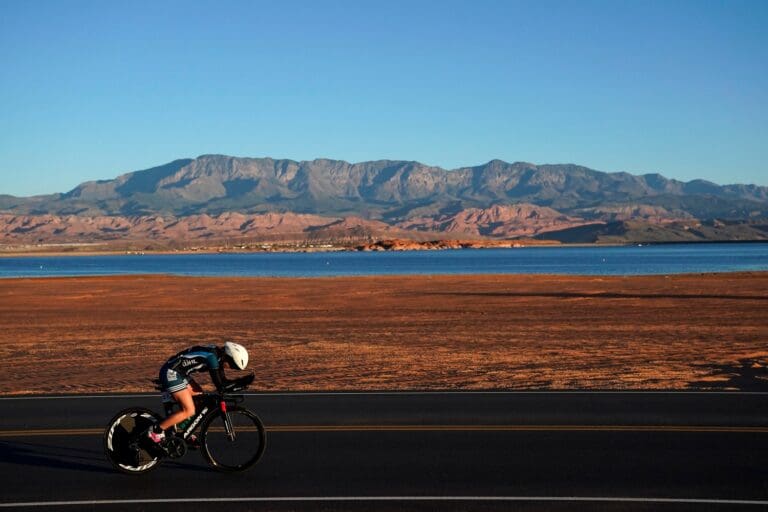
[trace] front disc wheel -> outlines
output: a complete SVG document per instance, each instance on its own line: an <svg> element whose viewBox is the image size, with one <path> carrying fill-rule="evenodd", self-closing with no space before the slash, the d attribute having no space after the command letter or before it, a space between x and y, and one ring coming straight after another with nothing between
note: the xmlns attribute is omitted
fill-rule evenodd
<svg viewBox="0 0 768 512"><path fill-rule="evenodd" d="M230 472L246 470L255 464L263 454L266 443L265 431L262 422L254 413L246 409L238 407L231 407L226 413L219 411L207 417L201 428L201 438L202 452L209 464L217 470ZM230 430L225 420L227 416L231 426Z"/></svg>

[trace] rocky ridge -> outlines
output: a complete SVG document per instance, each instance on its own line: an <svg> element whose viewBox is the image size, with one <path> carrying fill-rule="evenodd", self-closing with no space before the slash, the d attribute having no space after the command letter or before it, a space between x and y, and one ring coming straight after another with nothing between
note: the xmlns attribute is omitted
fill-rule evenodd
<svg viewBox="0 0 768 512"><path fill-rule="evenodd" d="M324 242L340 245L369 244L384 240L509 240L529 238L567 242L606 242L720 240L761 240L768 215L768 188L754 185L718 185L701 180L682 182L654 174L606 173L575 165L542 165L494 160L479 166L447 170L410 161L383 160L357 163L326 159L303 161L206 155L193 159L181 159L150 169L126 173L113 179L83 183L66 193L23 198L0 194L0 245L151 241L173 246L195 243L286 241Z"/></svg>
<svg viewBox="0 0 768 512"><path fill-rule="evenodd" d="M345 241L377 237L408 236L403 230L385 223L356 218L336 218L305 214L283 213L252 214L225 213L213 216L204 214L183 217L163 216L100 216L90 217L73 215L65 216L46 215L32 216L0 215L0 244L64 243L135 241L156 241L180 245L198 242L211 242L238 241L263 242L297 240Z"/></svg>
<svg viewBox="0 0 768 512"><path fill-rule="evenodd" d="M498 238L512 238L524 236L531 236L541 233L569 228L587 223L584 218L568 216L550 208L523 203L523 204L501 206L497 205L485 209L477 208L466 209L454 214L450 214L412 218L398 224L399 226L409 230L429 231L466 236L478 236Z"/></svg>
<svg viewBox="0 0 768 512"><path fill-rule="evenodd" d="M748 219L768 216L768 188L754 185L719 185L701 180L682 182L654 174L607 173L572 164L549 165L493 160L478 166L447 170L417 162L384 160L356 163L326 159L307 161L279 160L268 158L242 158L220 155L203 155L195 159L182 159L149 169L127 173L112 179L84 183L65 193L25 198L0 195L0 212L31 215L139 216L170 215L178 217L200 214L290 212L337 217L353 216L395 223L412 218L455 214L467 209L526 203L551 208L570 216L581 216L593 209L657 208L672 217Z"/></svg>
<svg viewBox="0 0 768 512"><path fill-rule="evenodd" d="M607 243L724 240L768 240L768 223L737 221L701 221L690 218L676 219L654 208L592 210L583 217L567 215L550 208L526 204L500 206L485 209L471 208L454 214L416 217L394 224L357 217L329 217L310 214L280 213L246 214L230 212L217 215L161 216L0 215L0 246L100 243L110 245L130 244L134 246L153 244L171 248L205 245L210 246L248 245L285 242L307 244L329 244L339 247L358 247L368 250L401 250L410 244L416 249L459 248L486 246L514 246L515 241L532 239L565 243Z"/></svg>

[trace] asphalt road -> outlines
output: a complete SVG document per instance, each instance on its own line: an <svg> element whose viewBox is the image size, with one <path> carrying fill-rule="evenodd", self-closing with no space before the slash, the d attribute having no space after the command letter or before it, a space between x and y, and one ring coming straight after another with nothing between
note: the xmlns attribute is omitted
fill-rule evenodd
<svg viewBox="0 0 768 512"><path fill-rule="evenodd" d="M114 471L103 456L101 430L117 410L137 404L159 410L157 395L0 399L0 508L26 509L165 510L611 510L768 510L768 393L509 393L249 394L245 404L258 413L269 430L265 456L254 468L243 474L221 474L209 469L198 452L167 462L145 476L128 476Z"/></svg>

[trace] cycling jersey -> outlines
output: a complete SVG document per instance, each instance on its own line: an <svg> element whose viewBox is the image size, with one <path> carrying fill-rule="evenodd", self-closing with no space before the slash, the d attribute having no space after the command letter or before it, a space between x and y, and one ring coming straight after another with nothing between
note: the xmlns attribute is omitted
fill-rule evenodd
<svg viewBox="0 0 768 512"><path fill-rule="evenodd" d="M223 374L222 361L224 356L223 351L214 346L194 346L178 353L167 360L160 370L160 381L165 392L173 393L185 389L189 383L191 373L208 370L216 387L220 389L225 380Z"/></svg>

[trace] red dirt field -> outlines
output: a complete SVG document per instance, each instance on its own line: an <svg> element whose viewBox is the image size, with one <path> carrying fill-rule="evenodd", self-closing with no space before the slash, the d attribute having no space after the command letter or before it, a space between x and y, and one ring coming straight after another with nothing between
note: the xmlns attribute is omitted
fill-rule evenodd
<svg viewBox="0 0 768 512"><path fill-rule="evenodd" d="M548 389L679 389L684 388L765 389L768 381L768 272L638 277L592 277L504 275L478 276L417 276L293 279L251 278L194 278L153 276L22 279L0 279L0 355L5 367L0 376L0 394L125 392L148 391L163 360L185 346L234 340L249 347L256 390Z"/></svg>

